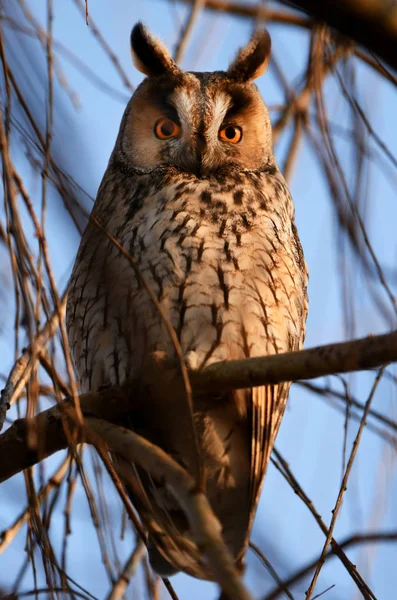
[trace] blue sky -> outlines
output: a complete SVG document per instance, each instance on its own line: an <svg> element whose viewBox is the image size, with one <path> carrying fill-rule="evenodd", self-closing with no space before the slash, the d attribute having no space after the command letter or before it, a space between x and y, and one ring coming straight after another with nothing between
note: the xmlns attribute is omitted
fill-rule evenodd
<svg viewBox="0 0 397 600"><path fill-rule="evenodd" d="M315 155L308 143L304 140L291 184L298 227L310 273L309 297L310 301L306 347L346 339L352 335L345 327L340 279L342 243L338 237L335 213ZM328 524L341 482L344 417L324 401L295 385L276 445L288 461L293 472ZM94 198L116 137L124 105L99 90L65 60L60 59L70 86L79 96L80 108L77 112L56 83L57 98L63 98L63 110L55 113L55 144L73 148L68 169ZM335 534L337 540L354 533L377 529L397 529L395 506L397 497L396 452L376 435L366 429L356 460ZM270 544L278 558L280 571L295 569L321 553L324 538L307 509L274 468L270 465L252 537L258 545ZM129 51L129 35L133 23L141 19L173 49L176 41L178 28L188 15L186 7L162 1L133 2L97 0L89 3L92 16L134 85L143 77L133 69ZM363 212L371 241L381 262L391 274L389 284L396 292L396 169L379 167L378 160L368 167L362 188ZM206 12L200 18L182 65L192 70L212 70L225 68L239 46L245 43L252 29L252 22ZM104 597L108 587L83 491L78 488L75 499L70 546L69 574L98 598ZM55 5L54 37L83 59L101 78L127 98L130 94L72 2L58 1ZM356 79L360 101L368 112L372 126L397 155L395 103L395 89L366 66L358 65ZM354 336L386 331L395 326L395 319L382 317L371 299L368 281L347 249L349 293L355 321ZM396 573L397 547L387 544L350 551L348 556L359 567L378 598L391 598L397 584ZM53 194L50 199L47 232L54 269L59 282L66 284L78 244L78 235L65 226L66 215ZM270 25L274 52L291 85L297 83L307 67L308 33L297 28ZM359 592L335 557L322 571L316 591L320 592L331 584L337 584L325 597L330 599L359 598ZM25 500L22 476L3 485L0 491L0 531L6 527L23 507ZM24 533L0 557L0 585L6 586L23 560ZM334 82L329 81L325 88L330 120L340 127L350 127L346 105ZM216 598L215 587L207 591L209 584L193 581L184 575L172 579L180 598ZM254 556L249 556L247 582L258 598L269 588L270 577ZM384 379L375 397L374 407L396 420L397 407L394 386ZM13 356L9 341L12 334L12 319L2 322L0 370L4 375L12 364ZM271 69L257 84L270 107L284 102ZM376 373L346 376L352 394L365 402ZM348 185L354 180L350 138L337 139L338 154L347 174ZM40 181L28 168L22 155L16 159L26 176L32 194L40 202ZM132 542L132 533L117 544L121 561L127 557ZM286 131L276 148L276 155L281 165L290 132ZM64 519L59 510L59 524L52 533L55 547L60 546ZM44 24L46 1L29 2L38 17ZM118 500L109 487L109 502L111 513L118 516ZM357 424L351 421L348 434L348 452L354 437ZM62 458L58 456L48 460L48 472L52 471ZM335 377L325 381L343 392L343 386ZM296 598L303 598L305 588L304 583L297 588ZM39 48L32 42L30 47L39 53ZM375 144L369 146L379 156ZM44 100L45 89L38 88ZM121 526L115 516L115 527Z"/></svg>

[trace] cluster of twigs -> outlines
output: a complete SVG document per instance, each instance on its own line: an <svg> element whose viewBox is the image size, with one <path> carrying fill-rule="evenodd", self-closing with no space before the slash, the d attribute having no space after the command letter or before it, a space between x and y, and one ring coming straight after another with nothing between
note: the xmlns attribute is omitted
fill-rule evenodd
<svg viewBox="0 0 397 600"><path fill-rule="evenodd" d="M8 340L8 371L2 373L6 382L0 403L0 420L11 426L0 438L0 481L23 470L28 505L15 498L21 510L13 522L5 527L0 538L0 554L24 531L26 536L26 552L15 575L10 597L18 597L28 572L37 596L40 592L38 572L44 570L48 597L93 597L68 575L69 539L75 491L82 488L87 499L109 585L108 600L121 598L140 563L149 597L159 598L159 586L149 569L144 548L145 535L107 453L109 448L165 477L187 513L192 531L216 573L217 581L229 598L249 598L222 544L220 533L204 494L196 494L195 481L178 465L137 435L118 427L119 414L132 411L133 390L108 390L79 398L64 326L65 293L54 272L48 238L48 196L70 215L69 227L81 232L88 214L89 198L65 166L67 158L55 141L54 112L61 103L54 89L59 85L75 104L78 96L70 87L62 69L61 57L71 62L99 90L124 103L134 87L95 22L94 8L81 0L74 0L96 41L112 62L126 93L111 88L85 61L53 38L54 4L47 0L47 27L41 27L25 0L17 0L14 6L2 6L0 26L0 54L3 81L0 111L0 147L2 163L4 208L0 220L1 259L9 257L5 272L7 313L13 316L14 340L13 356ZM181 61L196 23L206 8L257 22L303 28L310 40L305 72L293 85L286 76L276 48L271 67L285 101L274 113L274 142L288 134L289 140L281 169L290 180L298 163L303 140L311 149L328 187L338 225L347 333L354 334L353 314L349 292L348 256L365 276L373 305L386 323L396 322L397 307L391 282L370 241L363 216L361 181L367 160L377 161L387 173L397 167L397 160L372 126L358 97L354 69L358 61L368 66L395 87L396 77L371 50L395 68L388 43L395 33L385 25L364 49L315 19L320 16L314 8L322 3L298 2L293 3L312 12L311 16L291 10L288 2L270 5L195 0L180 33L174 56ZM257 551L277 583L265 598L293 597L291 588L307 576L312 577L305 598L314 598L316 583L324 562L336 555L365 599L376 596L344 551L350 545L374 542L395 543L397 531L360 533L339 543L334 537L334 529L364 427L369 427L395 450L397 443L397 423L371 406L380 378L393 377L384 365L397 359L396 333L288 355L215 365L203 372L189 374L193 391L216 392L273 382L305 380L324 375L380 367L365 403L352 397L344 380L344 393L331 386L305 382L300 384L344 413L346 420L357 419L359 425L350 455L346 457L341 485L330 522L327 526L279 452L274 450L273 463L298 497L306 505L324 535L324 544L316 559L283 581L257 547ZM45 58L45 104L38 103L28 84L23 68L15 57L15 35L19 41L37 39ZM121 565L104 490L104 477L112 481L132 528L123 520L123 533L137 538L126 563ZM331 78L351 115L351 131L338 127L330 115L324 87ZM335 134L350 135L356 168L353 186L348 178L335 141ZM64 529L61 552L55 552L50 534L52 518L64 505ZM50 477L40 460L61 449L67 449ZM41 177L40 199L33 198L26 172L27 166ZM83 442L94 444L98 453L92 455L93 468L88 467ZM366 44L364 29L349 32L353 40ZM183 394L183 384L175 379L172 393ZM163 580L172 598L178 597L168 580ZM350 2L337 2L338 7L348 13ZM341 19L339 30L346 34L346 19ZM334 12L331 24L338 29L338 19Z"/></svg>

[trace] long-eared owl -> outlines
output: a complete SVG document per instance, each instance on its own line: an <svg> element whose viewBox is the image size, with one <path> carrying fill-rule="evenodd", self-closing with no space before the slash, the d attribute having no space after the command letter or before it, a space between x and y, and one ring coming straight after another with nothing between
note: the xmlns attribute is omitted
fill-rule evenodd
<svg viewBox="0 0 397 600"><path fill-rule="evenodd" d="M135 26L130 37L134 64L146 76L127 105L113 152L99 189L91 220L83 236L70 282L67 315L68 335L82 391L123 383L142 374L149 357L155 353L176 361L176 350L163 319L142 282L150 286L179 341L183 356L190 369L199 369L210 363L298 350L304 341L307 306L307 271L294 220L294 209L290 193L273 154L270 117L254 81L266 70L271 52L268 32L258 30L225 72L185 72L177 66L164 46L141 24ZM272 385L194 400L194 420L210 504L221 523L224 540L239 566L244 558L266 468L285 408L290 384ZM132 466L126 486L148 532L150 563L159 574L167 575L180 570L201 578L213 578L203 556L193 542L185 516L165 482L153 480L146 471ZM190 471L193 439L187 434L186 413L163 393L161 401L147 397L146 410L136 423L132 417L126 425L163 449ZM139 274L103 229L110 233L133 259Z"/></svg>

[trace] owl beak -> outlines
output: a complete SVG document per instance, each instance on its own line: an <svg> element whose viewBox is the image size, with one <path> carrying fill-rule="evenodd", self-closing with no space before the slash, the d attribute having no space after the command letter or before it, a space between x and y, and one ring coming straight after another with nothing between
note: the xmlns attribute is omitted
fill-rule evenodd
<svg viewBox="0 0 397 600"><path fill-rule="evenodd" d="M196 132L195 135L196 142L195 147L196 145L197 154L200 155L205 151L206 145L206 140L205 135L199 132Z"/></svg>
<svg viewBox="0 0 397 600"><path fill-rule="evenodd" d="M195 160L195 173L199 178L203 173L203 155L206 149L207 144L206 139L203 133L199 132L195 132L194 136Z"/></svg>

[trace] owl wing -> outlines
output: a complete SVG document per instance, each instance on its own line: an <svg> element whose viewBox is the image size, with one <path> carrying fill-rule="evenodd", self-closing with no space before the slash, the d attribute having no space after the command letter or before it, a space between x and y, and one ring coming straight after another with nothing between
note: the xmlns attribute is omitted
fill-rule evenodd
<svg viewBox="0 0 397 600"><path fill-rule="evenodd" d="M267 467L285 409L291 384L290 382L253 388L250 393L251 397L248 402L251 412L251 451L250 496L249 501L250 509L246 545L249 537L256 511ZM293 258L289 252L282 252L280 256L280 263L282 256L286 271L278 275L283 288L288 290L284 303L285 313L281 318L292 320L294 335L288 340L288 344L278 349L279 352L297 350L302 347L305 336L305 324L308 310L307 287L308 273L299 239L297 235L295 224L291 222L293 236L291 243ZM292 319L288 306L294 307L295 315ZM258 289L258 297L261 295Z"/></svg>
<svg viewBox="0 0 397 600"><path fill-rule="evenodd" d="M256 511L267 467L274 444L282 419L287 401L290 384L285 382L284 384L264 386L253 388L250 393L251 397L251 419L252 433L250 475L250 499L249 503L250 509L246 542L248 545L249 537Z"/></svg>

